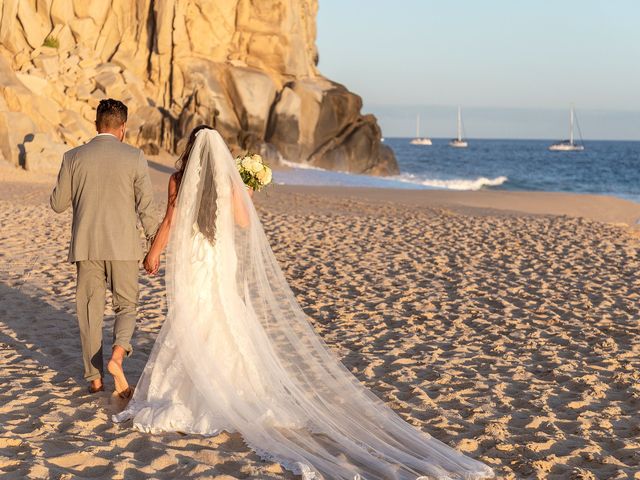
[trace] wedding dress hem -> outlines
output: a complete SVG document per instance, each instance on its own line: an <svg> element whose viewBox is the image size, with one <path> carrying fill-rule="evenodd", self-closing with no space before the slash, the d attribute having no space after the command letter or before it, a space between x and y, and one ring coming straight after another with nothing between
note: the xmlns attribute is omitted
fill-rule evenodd
<svg viewBox="0 0 640 480"><path fill-rule="evenodd" d="M135 409L127 409L120 413L112 416L112 420L116 423L122 423L132 420L134 428L142 432L155 435L176 432L183 434L198 435L205 437L214 437L223 433L234 434L240 433L225 427L208 430L201 430L195 429L187 422L175 422L163 428L157 428L135 421L136 415L145 409L152 409L152 405L136 405ZM262 461L278 463L285 469L296 475L300 475L303 480L319 480L317 476L310 465L297 461L293 461L274 455L263 449L256 447L242 438L243 444L259 457ZM416 476L414 480L482 480L488 478L487 475L494 475L488 466L487 471L476 474L468 474L462 477L455 478L448 475L438 476ZM367 480L357 473L353 475L353 480Z"/></svg>

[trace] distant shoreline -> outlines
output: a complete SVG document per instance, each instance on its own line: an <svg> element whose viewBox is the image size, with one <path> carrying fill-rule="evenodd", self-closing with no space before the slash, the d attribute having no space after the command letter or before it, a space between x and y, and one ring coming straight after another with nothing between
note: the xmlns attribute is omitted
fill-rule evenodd
<svg viewBox="0 0 640 480"><path fill-rule="evenodd" d="M463 213L473 213L481 215L499 212L503 214L564 216L585 218L603 223L622 224L635 229L640 227L636 222L640 219L640 204L608 195L599 195L568 192L540 192L493 190L467 191L456 191L440 189L424 190L410 190L362 187L277 185L271 188L283 193L310 194L362 201L399 204L417 208L432 207L459 210Z"/></svg>
<svg viewBox="0 0 640 480"><path fill-rule="evenodd" d="M278 185L274 184L256 196L257 203L268 202L269 195L308 194L376 203L389 203L418 208L433 207L458 210L464 213L484 214L500 212L504 214L565 216L585 218L603 223L622 224L634 229L640 229L640 204L611 195L588 194L572 192L521 191L495 190L461 191L442 189L411 189L353 186ZM25 192L29 192L29 201L48 201L48 196L55 182L55 174L36 174L15 168L0 168L0 182L5 188L0 189L0 200L16 200ZM162 163L150 161L150 173L157 199L162 205L166 199L166 188L171 169L165 159Z"/></svg>

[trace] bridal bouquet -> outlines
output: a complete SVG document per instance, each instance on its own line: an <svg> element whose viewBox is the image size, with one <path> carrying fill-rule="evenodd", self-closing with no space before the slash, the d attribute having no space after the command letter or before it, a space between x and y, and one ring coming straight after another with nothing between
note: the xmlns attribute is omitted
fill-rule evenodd
<svg viewBox="0 0 640 480"><path fill-rule="evenodd" d="M246 155L236 157L236 164L243 182L254 191L259 191L272 181L272 171L270 167L264 163L262 157L258 154L247 153Z"/></svg>

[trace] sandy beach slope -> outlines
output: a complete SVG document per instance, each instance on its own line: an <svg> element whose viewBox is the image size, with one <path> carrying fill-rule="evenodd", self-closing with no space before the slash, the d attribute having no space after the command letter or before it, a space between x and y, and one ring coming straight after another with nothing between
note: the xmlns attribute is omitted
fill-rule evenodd
<svg viewBox="0 0 640 480"><path fill-rule="evenodd" d="M495 468L501 479L640 479L640 293L638 239L630 227L640 215L638 205L608 197L500 192L417 192L276 186L255 198L266 230L286 276L317 331L357 377L410 423ZM110 421L110 414L122 406L109 394L87 395L82 377L80 347L74 311L74 267L65 262L71 214L55 215L46 203L54 178L3 169L0 175L0 477L9 479L38 478L160 478L272 479L295 478L276 464L261 461L232 433L209 438L176 434L146 435ZM138 378L162 322L165 306L162 277L141 276L141 304L133 358L125 364L133 383ZM169 164L153 161L152 173L161 212ZM113 313L108 312L104 338L109 339Z"/></svg>

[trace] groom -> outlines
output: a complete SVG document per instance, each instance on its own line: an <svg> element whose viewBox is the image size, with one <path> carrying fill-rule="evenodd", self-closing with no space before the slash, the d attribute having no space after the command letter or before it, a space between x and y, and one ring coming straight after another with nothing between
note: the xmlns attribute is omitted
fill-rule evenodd
<svg viewBox="0 0 640 480"><path fill-rule="evenodd" d="M107 368L114 378L116 391L122 398L128 398L131 393L122 366L124 358L132 353L131 338L135 327L138 296L138 270L142 252L137 225L138 216L148 239L155 233L157 222L152 213L153 193L146 160L140 150L124 143L128 108L120 101L109 99L101 101L97 109L96 124L98 135L85 145L72 149L64 154L56 185L50 198L51 207L58 214L73 206L73 220L68 261L76 263L77 273L76 303L84 365L84 377L90 382L89 391L95 393L103 390L102 328L107 286L111 290L115 315L112 352Z"/></svg>

